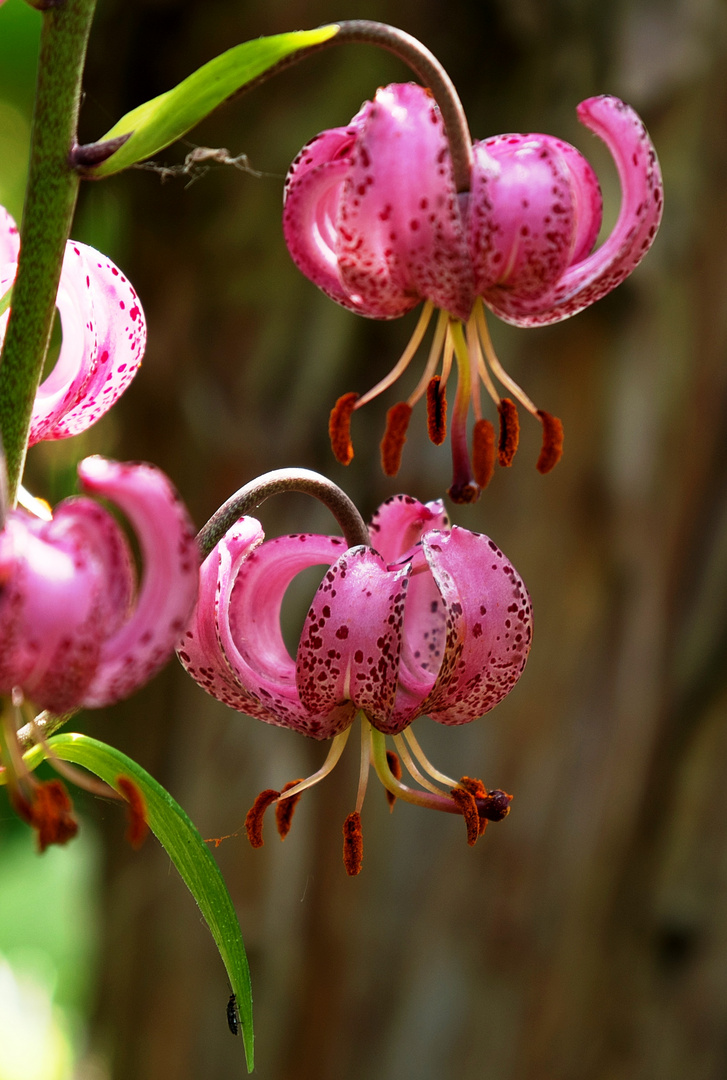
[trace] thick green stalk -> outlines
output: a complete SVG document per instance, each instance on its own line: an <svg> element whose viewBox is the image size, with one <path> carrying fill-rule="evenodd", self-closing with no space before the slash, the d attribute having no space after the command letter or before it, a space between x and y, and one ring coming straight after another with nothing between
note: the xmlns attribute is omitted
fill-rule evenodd
<svg viewBox="0 0 727 1080"><path fill-rule="evenodd" d="M32 407L44 364L53 323L56 297L66 241L69 235L80 179L70 163L70 152L76 141L78 111L87 41L96 0L65 0L44 10L28 182L21 232L21 254L12 299L12 308L0 362L0 426L7 462L9 503L13 506L24 466Z"/></svg>

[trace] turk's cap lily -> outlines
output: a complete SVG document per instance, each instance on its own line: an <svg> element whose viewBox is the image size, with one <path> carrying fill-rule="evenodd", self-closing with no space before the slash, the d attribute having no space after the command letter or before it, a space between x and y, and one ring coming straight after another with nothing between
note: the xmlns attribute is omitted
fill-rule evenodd
<svg viewBox="0 0 727 1080"><path fill-rule="evenodd" d="M145 683L168 659L192 609L197 595L199 554L189 516L171 484L161 471L150 465L113 462L96 456L81 461L78 470L83 491L110 500L128 519L136 533L143 562L142 579L137 586L132 550L114 516L95 500L84 496L68 498L58 505L51 520L41 520L20 509L8 512L0 541L0 694L21 694L41 708L60 714L78 707L100 707L123 699Z"/></svg>
<svg viewBox="0 0 727 1080"><path fill-rule="evenodd" d="M488 823L508 815L511 796L498 789L489 792L477 778L451 779L429 762L409 726L422 713L445 725L466 724L494 707L515 685L524 667L531 641L531 607L526 587L507 559L488 536L449 526L441 501L424 504L408 496L397 496L382 504L370 524L371 545L348 546L340 537L302 534L266 540L258 520L244 515L219 541L200 568L200 601L178 648L179 658L192 677L209 693L242 713L331 743L325 762L312 776L261 792L246 817L245 828L253 847L261 846L264 811L274 803L277 829L284 840L301 793L327 775L339 760L357 713L361 719L361 765L356 808L344 822L343 862L350 876L360 872L363 852L360 814L371 764L384 786L391 808L397 799L465 817L468 843L474 844ZM281 605L286 588L300 571L321 563L326 568L307 615L294 660L287 651L281 631ZM402 764L418 786L402 783ZM396 750L386 749L387 736Z"/></svg>
<svg viewBox="0 0 727 1080"><path fill-rule="evenodd" d="M125 390L140 367L146 343L146 323L137 294L128 280L113 262L90 246L69 239L66 246L56 303L62 325L62 343L55 365L38 388L32 413L29 443L69 437L84 431L104 415ZM0 298L11 289L15 278L20 247L17 227L9 214L0 206ZM0 318L0 347L9 315L7 310Z"/></svg>
<svg viewBox="0 0 727 1080"><path fill-rule="evenodd" d="M515 404L496 389L497 381L544 425L544 449L537 468L547 472L561 456L561 423L535 406L499 364L486 327L485 306L505 321L527 328L566 319L607 294L633 271L653 243L663 210L663 191L656 153L642 121L628 105L607 94L580 103L578 119L605 142L616 164L622 189L620 214L608 238L593 251L602 221L602 199L597 177L587 160L571 144L544 134L508 134L473 143L469 191L457 193L445 129L437 105L427 90L414 84L396 84L380 89L347 126L323 132L305 146L293 162L286 181L283 227L289 251L301 271L338 303L364 316L386 319L401 316L423 300L426 305L410 343L393 371L363 396L344 395L331 415L331 436L335 454L345 465L354 456L347 430L351 413L390 386L409 364L422 341L433 312L439 308L428 364L410 398L391 409L381 454L385 473L396 475L411 407L427 393L430 438L438 444L446 435L445 387L454 359L459 377L451 432L455 473L451 496L457 501L470 501L487 482L494 462L493 437L480 408L480 383L497 405L501 426L498 461L509 465L517 443ZM466 446L466 423L470 402L476 420L471 463Z"/></svg>
<svg viewBox="0 0 727 1080"><path fill-rule="evenodd" d="M531 607L526 587L510 563L489 537L448 525L441 501L425 504L401 495L382 505L370 525L374 547L347 547L340 537L302 534L266 540L258 520L244 516L220 541L201 567L199 603L177 652L184 666L203 688L232 707L260 719L322 740L348 729L360 709L375 729L386 734L399 734L423 713L448 726L470 722L493 708L515 686L525 664L531 639ZM280 626L282 599L292 579L306 567L328 565L305 620L295 660L287 652Z"/></svg>

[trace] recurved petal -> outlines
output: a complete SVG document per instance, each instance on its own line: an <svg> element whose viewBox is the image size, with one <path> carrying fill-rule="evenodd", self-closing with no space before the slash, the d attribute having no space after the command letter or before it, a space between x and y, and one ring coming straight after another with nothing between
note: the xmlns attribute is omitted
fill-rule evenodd
<svg viewBox="0 0 727 1080"><path fill-rule="evenodd" d="M513 308L526 311L543 296L549 294L570 263L574 246L583 247L583 239L578 236L578 205L589 182L597 188L595 177L588 178L586 161L576 173L578 200L572 184L571 155L566 158L561 141L545 135L513 135L496 136L474 146L474 165L469 207L469 236L475 273L475 290L496 313ZM585 231L592 236L594 222L592 213L585 225Z"/></svg>
<svg viewBox="0 0 727 1080"><path fill-rule="evenodd" d="M448 519L441 500L423 504L409 495L397 495L390 498L380 506L373 516L369 526L372 545L388 564L401 560L421 538L424 532L434 529L441 530L448 527Z"/></svg>
<svg viewBox="0 0 727 1080"><path fill-rule="evenodd" d="M342 194L338 223L338 262L343 282L351 293L361 297L364 309L380 318L397 317L423 298L465 320L469 316L474 298L472 272L442 119L430 92L414 84L395 84L378 90L374 102L361 112L361 129L351 149L351 164Z"/></svg>
<svg viewBox="0 0 727 1080"><path fill-rule="evenodd" d="M232 550L229 570L220 579L218 626L221 647L238 683L256 699L269 715L259 717L318 739L330 738L350 725L355 711L350 703L334 705L321 711L312 710L301 700L296 683L296 668L283 640L280 623L281 607L284 595L293 578L301 571L316 565L329 566L345 548L345 542L337 537L301 534L276 538L261 545L242 561L237 561Z"/></svg>
<svg viewBox="0 0 727 1080"><path fill-rule="evenodd" d="M158 468L142 464L119 463L92 456L81 462L78 471L84 489L107 498L121 509L136 532L141 551L143 566L141 585L132 611L117 630L104 640L96 674L82 701L86 707L99 707L124 698L149 679L169 658L187 623L197 596L200 555L188 514L171 483Z"/></svg>
<svg viewBox="0 0 727 1080"><path fill-rule="evenodd" d="M283 215L284 236L291 256L301 272L330 297L341 305L362 315L375 316L376 312L368 309L361 297L346 286L342 279L338 262L339 229L338 221L343 185L351 164L347 159L325 162L296 174L289 179Z"/></svg>
<svg viewBox="0 0 727 1080"><path fill-rule="evenodd" d="M493 308L502 319L523 326L545 325L565 319L600 299L618 285L634 270L652 244L661 219L663 207L663 188L657 155L644 124L632 108L614 97L604 95L583 101L578 108L579 120L605 142L614 157L622 188L621 208L615 226L606 241L592 254L569 267L551 293L527 313L522 309L506 311Z"/></svg>
<svg viewBox="0 0 727 1080"><path fill-rule="evenodd" d="M23 513L17 512L9 516L0 538L0 578L3 586L0 592L0 692L8 694L16 685L39 707L61 712L78 704L93 675L98 658L105 625L105 581L92 551L84 545L82 530L68 530L63 523L34 521Z"/></svg>
<svg viewBox="0 0 727 1080"><path fill-rule="evenodd" d="M440 723L453 725L467 723L490 710L511 690L521 674L529 651L531 636L531 608L529 596L522 580L504 555L488 537L455 527L448 533L430 533L423 538L422 546L443 601L446 617L446 642L441 667L434 686L419 710Z"/></svg>
<svg viewBox="0 0 727 1080"><path fill-rule="evenodd" d="M240 565L264 539L264 533L259 521L252 517L243 517L232 526L203 562L199 574L199 591L197 605L177 649L178 658L192 678L210 694L230 707L271 723L277 723L276 718L240 683L227 659L220 640L219 627L219 611L221 596L227 602Z"/></svg>
<svg viewBox="0 0 727 1080"><path fill-rule="evenodd" d="M144 351L146 339L145 321L139 300L131 284L113 263L94 249L70 240L67 244L57 301L62 327L63 339L57 362L37 392L31 423L30 443L75 435L89 427L104 414L124 391L138 370Z"/></svg>
<svg viewBox="0 0 727 1080"><path fill-rule="evenodd" d="M410 566L391 571L378 553L362 546L347 550L327 571L317 591L305 621L298 650L296 672L301 700L312 713L324 714L344 702L351 702L351 719L356 708L364 709L373 725L385 732L395 697L400 655L404 609Z"/></svg>

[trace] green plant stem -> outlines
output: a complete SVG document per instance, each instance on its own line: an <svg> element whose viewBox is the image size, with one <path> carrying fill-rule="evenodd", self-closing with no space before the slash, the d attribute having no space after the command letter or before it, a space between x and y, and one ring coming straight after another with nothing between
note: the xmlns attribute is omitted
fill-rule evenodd
<svg viewBox="0 0 727 1080"><path fill-rule="evenodd" d="M64 0L57 6L44 10L32 135L28 184L21 231L21 249L10 317L0 363L0 423L7 464L9 505L14 506L24 465L33 404L42 373L53 324L57 292L66 241L69 235L80 179L70 163L70 153L76 141L77 121L86 48L96 0Z"/></svg>

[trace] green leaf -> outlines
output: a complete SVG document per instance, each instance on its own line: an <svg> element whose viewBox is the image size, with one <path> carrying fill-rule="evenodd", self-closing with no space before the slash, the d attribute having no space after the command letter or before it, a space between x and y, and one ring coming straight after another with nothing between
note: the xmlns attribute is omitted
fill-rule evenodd
<svg viewBox="0 0 727 1080"><path fill-rule="evenodd" d="M265 37L240 44L210 61L169 91L139 106L120 119L92 148L98 148L103 142L129 135L123 145L98 165L91 165L84 170L86 175L93 178L111 175L156 153L186 133L224 101L294 54L318 46L340 32L337 24L331 24L313 30L287 33Z"/></svg>
<svg viewBox="0 0 727 1080"><path fill-rule="evenodd" d="M121 775L130 777L145 798L149 825L166 851L194 897L209 927L226 968L229 980L238 1005L248 1070L253 1071L254 1062L251 985L248 965L238 919L220 871L204 840L185 812L165 789L134 761L113 747L81 734L63 733L50 738L47 744L57 757L83 766L118 791L117 778ZM33 769L46 755L40 744L25 755L26 764Z"/></svg>

